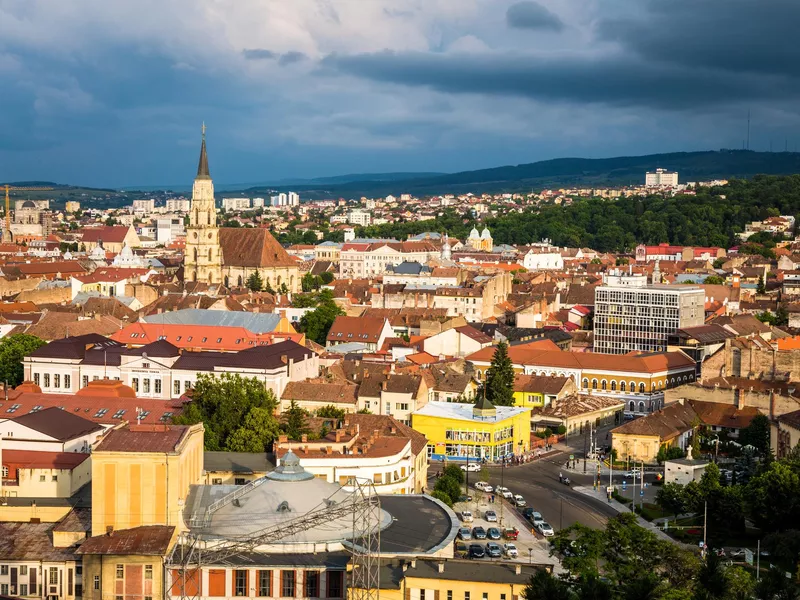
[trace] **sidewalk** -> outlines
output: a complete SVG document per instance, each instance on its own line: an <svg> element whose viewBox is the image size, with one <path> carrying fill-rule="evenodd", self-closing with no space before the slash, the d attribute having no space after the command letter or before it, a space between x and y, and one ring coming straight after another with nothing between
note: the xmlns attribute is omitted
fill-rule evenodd
<svg viewBox="0 0 800 600"><path fill-rule="evenodd" d="M637 521L640 526L655 533L659 538L680 545L684 546L686 545L672 538L654 524L637 515ZM604 487L596 491L591 487L581 486L573 486L573 490L583 495L607 502L607 495ZM607 504L618 513L631 512L629 508L613 499Z"/></svg>

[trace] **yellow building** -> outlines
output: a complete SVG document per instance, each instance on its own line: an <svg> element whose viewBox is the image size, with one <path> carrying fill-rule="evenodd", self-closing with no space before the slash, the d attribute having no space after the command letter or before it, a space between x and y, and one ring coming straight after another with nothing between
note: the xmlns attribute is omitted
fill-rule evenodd
<svg viewBox="0 0 800 600"><path fill-rule="evenodd" d="M505 456L522 453L530 450L530 408L522 407L496 407L486 400L481 398L476 405L470 403L430 402L412 414L412 428L426 436L428 440L427 453L429 459L440 460L446 459L453 460L482 459L493 461Z"/></svg>
<svg viewBox="0 0 800 600"><path fill-rule="evenodd" d="M534 565L517 562L482 562L477 566L475 561L458 559L438 560L428 560L413 559L384 561L381 566L380 583L380 596L383 600L517 600L522 597L523 592L532 575L541 570L552 571L552 565Z"/></svg>
<svg viewBox="0 0 800 600"><path fill-rule="evenodd" d="M570 377L526 375L516 374L514 384L514 405L519 407L540 408L548 406L555 400L560 399L577 392L576 385Z"/></svg>
<svg viewBox="0 0 800 600"><path fill-rule="evenodd" d="M783 458L789 454L792 450L800 444L800 410L798 410L781 415L771 422L771 446L776 458Z"/></svg>
<svg viewBox="0 0 800 600"><path fill-rule="evenodd" d="M647 416L632 420L612 430L612 449L616 451L618 460L642 461L648 463L656 462L657 454L662 446L675 446L685 449L692 433L701 422L690 403L681 401L670 405Z"/></svg>
<svg viewBox="0 0 800 600"><path fill-rule="evenodd" d="M107 433L94 449L92 455L92 535L97 536L113 531L151 525L182 527L181 511L190 485L202 483L203 473L203 428L201 424L191 426L126 424Z"/></svg>

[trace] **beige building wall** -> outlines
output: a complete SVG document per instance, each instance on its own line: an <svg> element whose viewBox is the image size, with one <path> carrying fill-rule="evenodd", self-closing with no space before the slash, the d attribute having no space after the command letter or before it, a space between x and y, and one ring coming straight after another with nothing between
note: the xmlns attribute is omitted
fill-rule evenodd
<svg viewBox="0 0 800 600"><path fill-rule="evenodd" d="M164 559L160 556L120 555L83 555L83 600L117 600L121 597L125 600L143 600L147 598L158 600L164 597Z"/></svg>
<svg viewBox="0 0 800 600"><path fill-rule="evenodd" d="M18 485L3 485L3 493L12 496L36 498L68 498L84 485L91 481L91 465L92 461L90 457L72 470L64 469L18 468Z"/></svg>

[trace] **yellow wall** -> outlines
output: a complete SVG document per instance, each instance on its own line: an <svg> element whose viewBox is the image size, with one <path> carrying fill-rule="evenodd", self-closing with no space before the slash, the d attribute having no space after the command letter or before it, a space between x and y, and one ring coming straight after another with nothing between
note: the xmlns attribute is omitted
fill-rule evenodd
<svg viewBox="0 0 800 600"><path fill-rule="evenodd" d="M412 414L412 428L428 437L428 446L434 446L434 454L445 454L447 444L458 444L465 446L481 447L485 449L484 455L488 458L494 454L491 449L513 440L513 453L523 452L530 449L530 414L527 410L517 415L497 422L477 421L470 421L420 414ZM446 434L447 430L486 432L490 433L490 442L480 442L460 440L448 440ZM495 441L495 432L502 430L513 425L513 437Z"/></svg>
<svg viewBox="0 0 800 600"><path fill-rule="evenodd" d="M544 407L544 394L537 392L529 392L515 391L513 395L514 399L514 405L520 407Z"/></svg>
<svg viewBox="0 0 800 600"><path fill-rule="evenodd" d="M83 600L113 600L120 595L127 600L141 600L146 596L151 597L155 600L163 597L163 558L158 556L116 555L103 556L99 555L83 555ZM124 578L134 577L141 578L141 594L125 593L126 584L132 584ZM145 565L153 565L153 580L144 580ZM117 565L123 565L124 571L123 580L116 580ZM94 580L95 576L99 576L99 590L95 590ZM141 568L141 572L129 570L130 566ZM122 591L118 591L121 586Z"/></svg>
<svg viewBox="0 0 800 600"><path fill-rule="evenodd" d="M31 506L33 505L22 506L0 505L0 521L5 522L29 522L33 519L38 519L44 523L53 523L61 521L69 512L73 508L70 506Z"/></svg>
<svg viewBox="0 0 800 600"><path fill-rule="evenodd" d="M191 484L202 483L203 465L203 425L194 425L176 453L134 452L113 452L95 451L92 456L93 465L92 502L92 536L105 534L108 526L117 529L125 529L146 525L173 525L181 527L182 521L179 515Z"/></svg>
<svg viewBox="0 0 800 600"><path fill-rule="evenodd" d="M612 433L612 449L617 450L617 460L624 460L628 459L638 461L653 462L660 448L660 438L657 436L622 434Z"/></svg>

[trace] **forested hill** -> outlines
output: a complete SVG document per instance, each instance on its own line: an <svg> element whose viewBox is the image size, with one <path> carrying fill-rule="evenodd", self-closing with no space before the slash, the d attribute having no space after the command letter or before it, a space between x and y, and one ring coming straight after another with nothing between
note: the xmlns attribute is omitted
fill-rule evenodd
<svg viewBox="0 0 800 600"><path fill-rule="evenodd" d="M588 247L603 251L632 251L638 243L655 244L665 242L684 245L728 247L736 242L735 233L743 230L746 223L773 215L800 215L800 175L782 176L758 175L749 180L731 180L728 185L714 188L702 188L694 195L633 197L610 200L596 198L576 200L571 206L548 205L485 220L496 243L525 244L548 238L558 246ZM433 221L395 223L361 229L359 235L405 239L407 235L430 231L446 231L452 236L465 239L475 222L449 212Z"/></svg>
<svg viewBox="0 0 800 600"><path fill-rule="evenodd" d="M800 172L800 152L761 152L734 150L686 152L597 159L575 158L561 158L514 166L507 166L428 177L413 178L400 181L350 181L339 184L329 181L320 184L295 187L306 198L329 197L336 195L347 198L406 193L419 195L474 192L527 191L551 187L577 186L588 187L631 185L643 185L646 172L661 168L678 171L680 182L752 177L757 174L787 175ZM252 188L252 192L257 193L259 188Z"/></svg>

